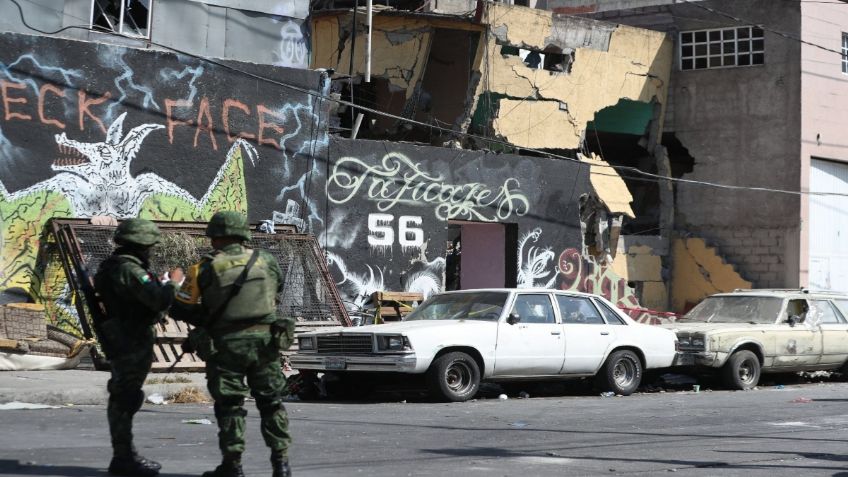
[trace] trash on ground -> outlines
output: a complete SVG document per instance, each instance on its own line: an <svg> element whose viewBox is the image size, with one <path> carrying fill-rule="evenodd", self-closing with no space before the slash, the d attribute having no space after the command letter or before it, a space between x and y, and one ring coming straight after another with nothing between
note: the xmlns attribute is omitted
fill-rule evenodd
<svg viewBox="0 0 848 477"><path fill-rule="evenodd" d="M505 394L501 394L497 397L501 400L507 400L508 398L509 397Z"/></svg>
<svg viewBox="0 0 848 477"><path fill-rule="evenodd" d="M524 391L521 391L518 396L521 399L526 399L530 398L530 394Z"/></svg>
<svg viewBox="0 0 848 477"><path fill-rule="evenodd" d="M211 425L213 421L203 418L205 419L184 419L180 422L186 424Z"/></svg>
<svg viewBox="0 0 848 477"><path fill-rule="evenodd" d="M523 428L529 426L529 423L528 423L524 421L517 421L509 424L510 427L519 428Z"/></svg>
<svg viewBox="0 0 848 477"><path fill-rule="evenodd" d="M604 397L606 398L615 396L615 393L610 391L608 392L606 392L600 393L600 397Z"/></svg>
<svg viewBox="0 0 848 477"><path fill-rule="evenodd" d="M781 390L785 388L785 386L781 384L775 386L775 389Z"/></svg>
<svg viewBox="0 0 848 477"><path fill-rule="evenodd" d="M798 397L798 398L791 400L790 403L811 403L812 401L812 399L804 397Z"/></svg>
<svg viewBox="0 0 848 477"><path fill-rule="evenodd" d="M150 403L157 405L162 405L166 404L166 402L165 398L162 394L158 393L154 393L147 396L146 400Z"/></svg>
<svg viewBox="0 0 848 477"><path fill-rule="evenodd" d="M0 410L26 410L49 409L55 409L60 407L58 406L41 404L27 403L23 402L13 401L5 404L0 404Z"/></svg>

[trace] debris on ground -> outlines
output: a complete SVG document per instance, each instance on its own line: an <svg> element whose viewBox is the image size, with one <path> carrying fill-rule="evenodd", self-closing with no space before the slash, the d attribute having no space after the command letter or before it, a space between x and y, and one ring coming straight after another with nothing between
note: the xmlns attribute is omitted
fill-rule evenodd
<svg viewBox="0 0 848 477"><path fill-rule="evenodd" d="M165 398L162 394L158 393L154 393L147 396L146 400L150 403L156 405L162 405L167 404Z"/></svg>
<svg viewBox="0 0 848 477"><path fill-rule="evenodd" d="M50 409L55 409L60 407L58 406L40 404L28 403L16 401L13 401L5 404L0 404L0 410L27 410Z"/></svg>
<svg viewBox="0 0 848 477"><path fill-rule="evenodd" d="M509 397L505 394L500 394L498 397L498 399L503 400L507 400L508 398Z"/></svg>
<svg viewBox="0 0 848 477"><path fill-rule="evenodd" d="M515 421L517 422L510 423L509 426L512 427L517 428L521 428L528 427L529 425L530 424L524 421Z"/></svg>
<svg viewBox="0 0 848 477"><path fill-rule="evenodd" d="M812 399L804 397L798 397L798 398L791 400L790 403L811 403L812 401Z"/></svg>
<svg viewBox="0 0 848 477"><path fill-rule="evenodd" d="M600 393L600 397L608 398L610 397L614 397L615 395L615 393L610 391L608 392L604 392Z"/></svg>
<svg viewBox="0 0 848 477"><path fill-rule="evenodd" d="M148 385L159 384L179 384L190 383L193 381L187 376L181 375L177 375L171 376L165 375L167 376L161 377L148 378L144 383Z"/></svg>
<svg viewBox="0 0 848 477"><path fill-rule="evenodd" d="M210 401L204 392L196 386L189 386L169 395L167 399L171 403L183 404L198 403L205 403Z"/></svg>
<svg viewBox="0 0 848 477"><path fill-rule="evenodd" d="M209 425L212 425L212 421L204 418L205 419L183 419L181 422L185 424Z"/></svg>
<svg viewBox="0 0 848 477"><path fill-rule="evenodd" d="M526 399L530 398L530 394L525 391L521 391L518 396L521 399Z"/></svg>

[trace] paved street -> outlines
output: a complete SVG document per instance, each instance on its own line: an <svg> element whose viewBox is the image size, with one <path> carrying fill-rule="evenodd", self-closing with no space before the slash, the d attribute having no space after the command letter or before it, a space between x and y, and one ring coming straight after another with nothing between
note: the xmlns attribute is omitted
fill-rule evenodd
<svg viewBox="0 0 848 477"><path fill-rule="evenodd" d="M574 392L568 395L526 399L484 399L458 404L389 401L362 403L292 402L288 404L296 442L291 456L297 476L416 476L653 475L669 472L700 476L766 475L771 476L848 475L848 405L848 383L824 383L765 387L749 392L710 391L696 394L690 391L640 394L625 398L607 398ZM108 437L103 406L77 406L46 410L0 411L0 475L79 476L103 475L108 456ZM138 445L144 453L163 462L166 476L197 475L218 463L214 426L183 423L184 419L215 418L209 405L146 405L137 420ZM248 417L249 439L245 463L248 476L267 475L267 455L259 435L257 413L253 409Z"/></svg>

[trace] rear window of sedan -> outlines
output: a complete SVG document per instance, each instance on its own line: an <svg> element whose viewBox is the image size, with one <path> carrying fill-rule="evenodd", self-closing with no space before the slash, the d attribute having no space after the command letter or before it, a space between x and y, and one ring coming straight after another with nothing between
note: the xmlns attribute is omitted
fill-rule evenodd
<svg viewBox="0 0 848 477"><path fill-rule="evenodd" d="M405 317L403 321L426 320L458 320L463 319L489 321L497 321L501 315L508 296L507 292L475 292L473 293L457 293L437 295L425 301L414 311Z"/></svg>

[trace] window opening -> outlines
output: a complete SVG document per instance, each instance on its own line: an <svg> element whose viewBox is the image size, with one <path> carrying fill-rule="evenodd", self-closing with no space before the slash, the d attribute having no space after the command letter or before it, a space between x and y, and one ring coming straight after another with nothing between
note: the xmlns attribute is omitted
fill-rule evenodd
<svg viewBox="0 0 848 477"><path fill-rule="evenodd" d="M681 32L679 37L680 51L681 70L708 69L760 65L764 65L764 33L762 29L752 26L744 27Z"/></svg>
<svg viewBox="0 0 848 477"><path fill-rule="evenodd" d="M130 36L142 38L149 38L149 30L151 17L150 13L153 0L92 0L91 29L95 27Z"/></svg>
<svg viewBox="0 0 848 477"><path fill-rule="evenodd" d="M848 33L842 33L841 65L843 74L848 74Z"/></svg>

